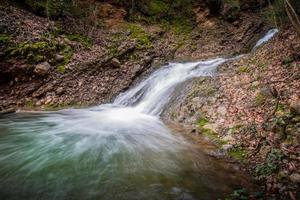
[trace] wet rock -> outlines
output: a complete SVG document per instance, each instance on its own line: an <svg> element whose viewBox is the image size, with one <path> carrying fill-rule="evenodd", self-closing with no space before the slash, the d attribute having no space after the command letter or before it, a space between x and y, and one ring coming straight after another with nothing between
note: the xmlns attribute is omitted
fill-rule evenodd
<svg viewBox="0 0 300 200"><path fill-rule="evenodd" d="M111 63L114 67L119 68L121 65L120 61L116 58L113 58L111 61Z"/></svg>
<svg viewBox="0 0 300 200"><path fill-rule="evenodd" d="M37 65L36 66L34 70L35 73L40 76L45 76L48 72L51 67L51 66L48 62L45 62L41 63Z"/></svg>

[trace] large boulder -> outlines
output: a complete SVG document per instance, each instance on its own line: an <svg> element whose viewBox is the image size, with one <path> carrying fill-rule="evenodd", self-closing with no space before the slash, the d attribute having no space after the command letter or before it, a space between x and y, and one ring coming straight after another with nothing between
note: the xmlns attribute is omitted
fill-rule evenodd
<svg viewBox="0 0 300 200"><path fill-rule="evenodd" d="M36 66L34 70L35 73L40 76L45 76L48 72L51 67L51 66L48 62L45 62L41 63L37 65Z"/></svg>

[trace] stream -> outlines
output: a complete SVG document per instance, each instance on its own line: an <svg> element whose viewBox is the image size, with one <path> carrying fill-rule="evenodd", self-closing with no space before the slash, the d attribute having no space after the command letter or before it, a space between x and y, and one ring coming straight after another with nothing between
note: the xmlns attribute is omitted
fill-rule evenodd
<svg viewBox="0 0 300 200"><path fill-rule="evenodd" d="M159 200L170 199L174 200L215 199L224 197L240 186L251 186L251 181L248 176L230 166L223 164L219 160L205 154L183 135L175 133L166 126L160 119L160 115L171 97L174 90L179 84L196 77L213 76L216 72L217 67L227 61L227 59L218 58L204 61L183 63L170 63L160 68L134 87L121 94L110 104L105 104L85 109L68 109L50 112L21 112L0 117L0 200L39 199L88 199L111 200Z"/></svg>

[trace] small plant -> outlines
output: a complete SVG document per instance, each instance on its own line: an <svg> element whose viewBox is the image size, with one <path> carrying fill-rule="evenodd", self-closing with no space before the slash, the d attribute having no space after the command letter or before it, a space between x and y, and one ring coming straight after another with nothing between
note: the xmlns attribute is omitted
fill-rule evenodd
<svg viewBox="0 0 300 200"><path fill-rule="evenodd" d="M201 127L202 127L208 123L208 120L206 118L202 117L198 119L198 123L197 124Z"/></svg>
<svg viewBox="0 0 300 200"><path fill-rule="evenodd" d="M283 157L283 155L281 151L277 149L272 149L272 150L267 156L265 163L263 163L259 165L256 166L254 170L254 174L260 177L260 178L264 178L273 173L279 169L279 165Z"/></svg>
<svg viewBox="0 0 300 200"><path fill-rule="evenodd" d="M147 48L151 48L152 46L152 44L148 35L144 29L140 26L135 24L128 24L127 28L130 30L130 36L132 39L136 39L137 43L137 47L138 49Z"/></svg>
<svg viewBox="0 0 300 200"><path fill-rule="evenodd" d="M250 71L248 67L246 66L242 66L238 68L238 72L241 73L246 73Z"/></svg>
<svg viewBox="0 0 300 200"><path fill-rule="evenodd" d="M69 39L69 40L78 42L82 44L87 48L93 47L92 46L93 44L91 39L86 36L77 34L69 34L65 36Z"/></svg>
<svg viewBox="0 0 300 200"><path fill-rule="evenodd" d="M243 147L238 146L237 147L231 148L228 153L229 156L239 161L244 161L246 156L246 152L245 149L241 148Z"/></svg>

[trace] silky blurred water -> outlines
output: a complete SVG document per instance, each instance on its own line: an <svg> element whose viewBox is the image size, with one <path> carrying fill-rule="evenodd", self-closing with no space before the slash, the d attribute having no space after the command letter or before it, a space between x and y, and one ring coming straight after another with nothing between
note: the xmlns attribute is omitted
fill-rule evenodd
<svg viewBox="0 0 300 200"><path fill-rule="evenodd" d="M225 62L225 59L215 59L201 62L189 63L170 63L152 74L139 84L128 91L119 95L113 103L85 109L70 109L53 112L21 113L12 114L0 117L0 199L16 200L31 199L80 200L87 199L110 200L147 200L182 199L186 200L199 199L213 199L227 195L235 188L250 182L245 175L224 165L219 161L206 155L192 143L180 135L174 133L164 125L159 116L176 86L190 78L213 75L217 66Z"/></svg>

